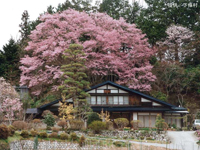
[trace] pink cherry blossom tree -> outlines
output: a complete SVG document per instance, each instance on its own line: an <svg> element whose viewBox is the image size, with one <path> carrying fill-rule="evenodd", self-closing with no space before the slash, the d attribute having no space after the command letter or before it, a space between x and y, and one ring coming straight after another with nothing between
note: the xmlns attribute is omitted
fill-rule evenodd
<svg viewBox="0 0 200 150"><path fill-rule="evenodd" d="M160 52L159 50L157 51L161 53L158 53L160 60L166 60L179 62L183 61L186 56L192 53L193 53L193 51L186 48L186 45L191 41L194 34L190 29L177 25L170 25L172 26L168 27L166 31L167 37L162 41L157 42L157 44L159 47L158 49L162 50Z"/></svg>
<svg viewBox="0 0 200 150"><path fill-rule="evenodd" d="M61 78L62 73L60 67L64 62L62 55L64 51L68 48L71 43L75 43L83 45L87 61L86 60L87 72L92 85L104 77L110 75L114 75L119 78L118 83L126 85L131 88L143 91L147 91L151 89L150 82L154 81L155 77L151 72L152 67L149 63L149 58L154 54L154 50L150 48L144 34L137 28L135 24L127 24L124 19L116 20L103 13L94 13L88 14L84 12L80 12L70 9L69 9L60 13L53 14L46 14L40 17L41 23L37 26L35 30L31 32L30 38L31 40L26 48L30 55L26 55L21 61L22 66L20 68L22 72L20 81L22 85L28 85L31 90L32 94L37 95L51 87L55 90L62 83Z"/></svg>
<svg viewBox="0 0 200 150"><path fill-rule="evenodd" d="M1 77L0 80L0 108L1 116L6 118L8 119L10 124L12 123L12 120L16 118L19 114L19 113L22 109L22 103L20 102L19 95L11 85L5 81L5 79Z"/></svg>

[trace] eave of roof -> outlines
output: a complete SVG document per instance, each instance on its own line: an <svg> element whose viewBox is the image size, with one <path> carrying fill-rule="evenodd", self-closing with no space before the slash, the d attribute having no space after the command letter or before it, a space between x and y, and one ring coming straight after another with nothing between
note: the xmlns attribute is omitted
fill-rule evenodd
<svg viewBox="0 0 200 150"><path fill-rule="evenodd" d="M171 111L171 109L169 108L158 108L160 107L156 108L151 108L141 107L143 108L139 107L92 107L93 111L95 111L99 112L103 109L104 111L119 112L127 112L131 111L142 112L162 112ZM176 112L175 110L174 112ZM180 110L179 112L181 112Z"/></svg>
<svg viewBox="0 0 200 150"><path fill-rule="evenodd" d="M43 109L47 107L57 103L63 99L58 99L56 100L46 104L39 107L37 108L42 109Z"/></svg>
<svg viewBox="0 0 200 150"><path fill-rule="evenodd" d="M142 93L135 90L131 89L128 88L115 83L110 81L105 81L107 82L104 82L100 84L93 86L89 89L85 90L86 92L97 88L107 84L120 88L128 92L134 93L139 95L145 98L149 99L153 101L164 105L170 107L177 107L173 105L163 101L150 96Z"/></svg>

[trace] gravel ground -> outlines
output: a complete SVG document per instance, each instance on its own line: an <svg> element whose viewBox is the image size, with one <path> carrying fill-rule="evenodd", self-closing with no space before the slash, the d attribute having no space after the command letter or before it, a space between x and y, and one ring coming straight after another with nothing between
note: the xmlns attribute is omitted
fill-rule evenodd
<svg viewBox="0 0 200 150"><path fill-rule="evenodd" d="M168 131L168 135L172 143L171 142L170 146L174 146L180 148L182 150L200 150L200 148L196 143L198 140L196 136L194 135L195 131Z"/></svg>

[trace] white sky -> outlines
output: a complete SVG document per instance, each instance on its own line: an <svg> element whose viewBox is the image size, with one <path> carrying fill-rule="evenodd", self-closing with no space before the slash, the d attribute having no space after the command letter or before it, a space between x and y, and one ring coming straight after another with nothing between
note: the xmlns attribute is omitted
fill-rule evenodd
<svg viewBox="0 0 200 150"><path fill-rule="evenodd" d="M9 39L12 37L16 40L19 39L20 35L19 30L19 25L21 22L21 17L24 10L27 10L29 14L30 18L31 21L36 19L39 15L45 11L49 5L52 5L53 7L57 7L59 3L63 3L66 1L64 0L19 0L0 0L0 21L1 19L0 26L0 50L2 50L3 45L7 44ZM141 5L143 2L143 0L137 0L135 1L140 1Z"/></svg>

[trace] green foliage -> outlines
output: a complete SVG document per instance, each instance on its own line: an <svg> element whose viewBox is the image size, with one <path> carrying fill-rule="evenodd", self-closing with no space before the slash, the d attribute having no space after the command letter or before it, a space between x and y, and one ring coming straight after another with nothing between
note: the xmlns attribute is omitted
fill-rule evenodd
<svg viewBox="0 0 200 150"><path fill-rule="evenodd" d="M29 132L26 130L22 130L20 134L23 138L28 138L29 136Z"/></svg>
<svg viewBox="0 0 200 150"><path fill-rule="evenodd" d="M178 0L174 0L173 2L174 4L178 4L178 10L177 7L170 7L169 4L173 1L159 0L145 0L146 4L147 3L148 7L141 10L140 16L138 18L136 23L140 29L142 29L143 33L147 34L147 38L148 38L150 43L154 45L155 43L161 39L166 37L166 35L165 31L169 25L173 24L177 25L182 25L189 28L193 30L199 30L199 26L195 23L199 22L198 14L200 6L194 7L182 6L185 4L189 5L187 4L191 2L192 1L184 0L180 1Z"/></svg>
<svg viewBox="0 0 200 150"><path fill-rule="evenodd" d="M69 138L68 134L64 133L61 133L60 135L60 139L63 140L67 140Z"/></svg>
<svg viewBox="0 0 200 150"><path fill-rule="evenodd" d="M20 72L19 68L20 52L18 44L15 41L15 40L11 38L9 41L9 43L3 46L3 51L0 50L0 76L4 77L7 80L13 85L18 85L19 83Z"/></svg>
<svg viewBox="0 0 200 150"><path fill-rule="evenodd" d="M151 94L153 97L163 101L167 101L167 95L166 94L161 92L162 91L151 91Z"/></svg>
<svg viewBox="0 0 200 150"><path fill-rule="evenodd" d="M100 119L98 114L95 112L91 112L93 113L90 113L88 117L87 124L89 125L94 121L101 121L101 119Z"/></svg>
<svg viewBox="0 0 200 150"><path fill-rule="evenodd" d="M82 147L85 141L85 137L82 135L79 140L79 146Z"/></svg>
<svg viewBox="0 0 200 150"><path fill-rule="evenodd" d="M66 99L72 98L75 108L77 117L81 117L84 121L87 117L88 113L89 112L91 108L87 105L87 102L86 97L87 97L91 96L86 92L83 90L89 88L89 83L90 82L86 81L87 77L86 72L85 74L86 68L85 63L86 59L82 57L86 56L85 55L83 51L83 46L76 44L72 44L68 47L70 48L66 50L65 49L63 57L66 62L61 67L61 71L63 71L63 75L62 77L64 81L64 84L59 87L60 90L62 90L62 97L63 101Z"/></svg>
<svg viewBox="0 0 200 150"><path fill-rule="evenodd" d="M45 96L38 100L34 102L35 103L31 106L34 108L35 107L39 107L40 106L51 102L58 98L61 98L56 95L48 95L46 96Z"/></svg>
<svg viewBox="0 0 200 150"><path fill-rule="evenodd" d="M118 128L122 129L128 125L129 123L128 119L126 118L116 118L118 119L114 119L114 123L116 124Z"/></svg>
<svg viewBox="0 0 200 150"><path fill-rule="evenodd" d="M74 141L78 139L78 138L77 134L73 132L73 133L70 134L70 139Z"/></svg>
<svg viewBox="0 0 200 150"><path fill-rule="evenodd" d="M49 135L45 132L41 132L40 134L39 132L39 136L42 138L47 138L48 136Z"/></svg>
<svg viewBox="0 0 200 150"><path fill-rule="evenodd" d="M52 114L47 114L44 118L43 122L49 127L51 127L55 125L55 119Z"/></svg>
<svg viewBox="0 0 200 150"><path fill-rule="evenodd" d="M58 138L58 133L56 132L54 132L50 134L49 137L52 138Z"/></svg>
<svg viewBox="0 0 200 150"><path fill-rule="evenodd" d="M89 126L90 130L91 129L96 133L100 133L101 130L105 130L106 128L106 123L105 122L97 121L93 121Z"/></svg>
<svg viewBox="0 0 200 150"><path fill-rule="evenodd" d="M7 139L9 135L9 130L7 126L3 124L4 125L0 125L0 139Z"/></svg>
<svg viewBox="0 0 200 150"><path fill-rule="evenodd" d="M168 128L168 126L164 119L161 117L162 116L158 114L156 118L156 124L155 125L158 131L162 131L167 128Z"/></svg>
<svg viewBox="0 0 200 150"><path fill-rule="evenodd" d="M120 17L123 17L126 21L126 22L130 23L134 23L136 20L139 14L139 12L141 8L137 2L135 2L131 5L128 0L104 0L100 5L99 12L103 12L106 13L113 18L119 20Z"/></svg>

